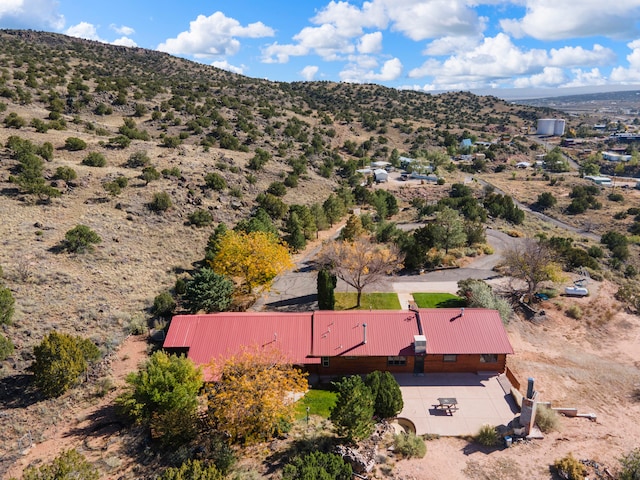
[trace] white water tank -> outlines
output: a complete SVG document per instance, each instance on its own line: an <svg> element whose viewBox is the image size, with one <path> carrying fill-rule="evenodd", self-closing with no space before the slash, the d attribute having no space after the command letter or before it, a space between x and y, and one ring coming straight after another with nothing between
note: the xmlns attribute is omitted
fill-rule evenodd
<svg viewBox="0 0 640 480"><path fill-rule="evenodd" d="M536 133L537 135L552 136L560 136L564 135L565 127L566 123L564 119L537 119L537 128Z"/></svg>

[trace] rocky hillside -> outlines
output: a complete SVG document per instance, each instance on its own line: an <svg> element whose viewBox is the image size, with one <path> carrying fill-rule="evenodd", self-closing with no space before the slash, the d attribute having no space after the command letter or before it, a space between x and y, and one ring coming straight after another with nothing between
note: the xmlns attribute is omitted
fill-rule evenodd
<svg viewBox="0 0 640 480"><path fill-rule="evenodd" d="M25 414L29 381L25 370L32 362L32 346L53 329L89 337L106 353L121 342L130 324L150 319L149 309L156 294L169 289L203 257L206 240L217 222L232 225L249 215L274 183L281 187L268 200L284 206L322 204L342 183L358 181L354 170L373 161L397 161L400 155L419 157L434 151L455 151L460 140L469 135L490 141L504 134L517 135L541 117L536 108L509 104L492 97L480 97L467 93L430 95L375 86L319 82L286 84L248 78L150 50L114 46L47 33L27 31L0 31L0 262L4 283L16 298L13 325L2 325L3 335L11 339L17 348L0 367L0 403L16 407L6 411L0 436L6 458L12 458L18 448L17 439L30 430L38 442L33 413ZM73 255L60 250L66 232L80 223L93 229L102 239L93 252ZM20 158L21 149L33 150L43 161L32 178ZM52 403L41 421L52 422L65 415L63 405ZM518 143L497 148L495 155L505 157L518 151ZM167 209L152 208L156 194L163 194ZM274 217L282 228L283 218Z"/></svg>

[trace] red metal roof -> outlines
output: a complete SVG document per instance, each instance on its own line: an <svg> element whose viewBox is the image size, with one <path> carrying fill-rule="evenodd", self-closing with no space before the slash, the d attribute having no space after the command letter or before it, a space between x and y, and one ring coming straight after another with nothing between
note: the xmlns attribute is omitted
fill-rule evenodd
<svg viewBox="0 0 640 480"><path fill-rule="evenodd" d="M409 356L414 354L414 336L420 334L416 313L412 311L355 311L323 311L298 313L258 312L223 313L202 315L182 315L173 318L164 344L165 348L183 348L188 350L188 357L198 365L208 364L212 359L226 358L237 353L244 347L275 347L294 364L317 364L322 356ZM419 309L422 332L427 341L426 354L512 354L513 350L497 311L484 309L467 308L463 309Z"/></svg>
<svg viewBox="0 0 640 480"><path fill-rule="evenodd" d="M419 313L427 343L426 350L427 354L514 354L513 350L499 315L497 311L477 308L456 309L420 309Z"/></svg>
<svg viewBox="0 0 640 480"><path fill-rule="evenodd" d="M236 313L227 312L223 313L200 315L181 315L173 318L163 348L188 348L188 357L197 365L207 364L213 359L226 358L237 353L244 347L275 347L293 364L318 363L316 359L307 358L311 349L311 323L312 312L298 313L256 312L244 312Z"/></svg>
<svg viewBox="0 0 640 480"><path fill-rule="evenodd" d="M413 347L414 335L419 334L417 319L415 313L410 311L394 311L386 310L378 311L354 310L352 311L316 311L313 317L313 343L311 353L314 357L329 356L386 356L409 355L413 354ZM366 343L363 343L364 333L366 323Z"/></svg>

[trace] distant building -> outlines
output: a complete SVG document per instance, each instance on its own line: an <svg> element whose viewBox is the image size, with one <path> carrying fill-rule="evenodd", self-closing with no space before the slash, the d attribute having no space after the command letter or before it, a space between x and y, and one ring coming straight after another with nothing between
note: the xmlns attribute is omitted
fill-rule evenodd
<svg viewBox="0 0 640 480"><path fill-rule="evenodd" d="M585 176L584 178L591 181L597 185L602 186L611 186L612 182L611 178L602 176Z"/></svg>
<svg viewBox="0 0 640 480"><path fill-rule="evenodd" d="M632 157L631 155L614 152L607 151L602 153L603 159L606 160L613 162L626 162L631 161Z"/></svg>
<svg viewBox="0 0 640 480"><path fill-rule="evenodd" d="M384 169L377 169L373 171L374 177L376 182L379 183L387 182L388 180L388 172Z"/></svg>
<svg viewBox="0 0 640 480"><path fill-rule="evenodd" d="M473 143L471 139L470 138L466 138L462 140L459 145L461 149L470 148L473 146Z"/></svg>

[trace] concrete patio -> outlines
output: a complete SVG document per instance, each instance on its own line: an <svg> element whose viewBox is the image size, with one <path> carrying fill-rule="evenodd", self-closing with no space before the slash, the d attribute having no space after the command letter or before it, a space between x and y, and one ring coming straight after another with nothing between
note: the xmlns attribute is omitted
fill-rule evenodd
<svg viewBox="0 0 640 480"><path fill-rule="evenodd" d="M435 434L443 436L452 436L475 435L483 424L489 424L494 426L506 425L518 414L519 410L508 389L502 387L501 382L506 384L504 377L500 381L497 373L425 373L423 377L410 374L398 374L394 375L398 382L403 396L404 408L397 416L407 418L415 424L417 434ZM440 397L456 397L458 408L449 415L445 410L434 408Z"/></svg>

